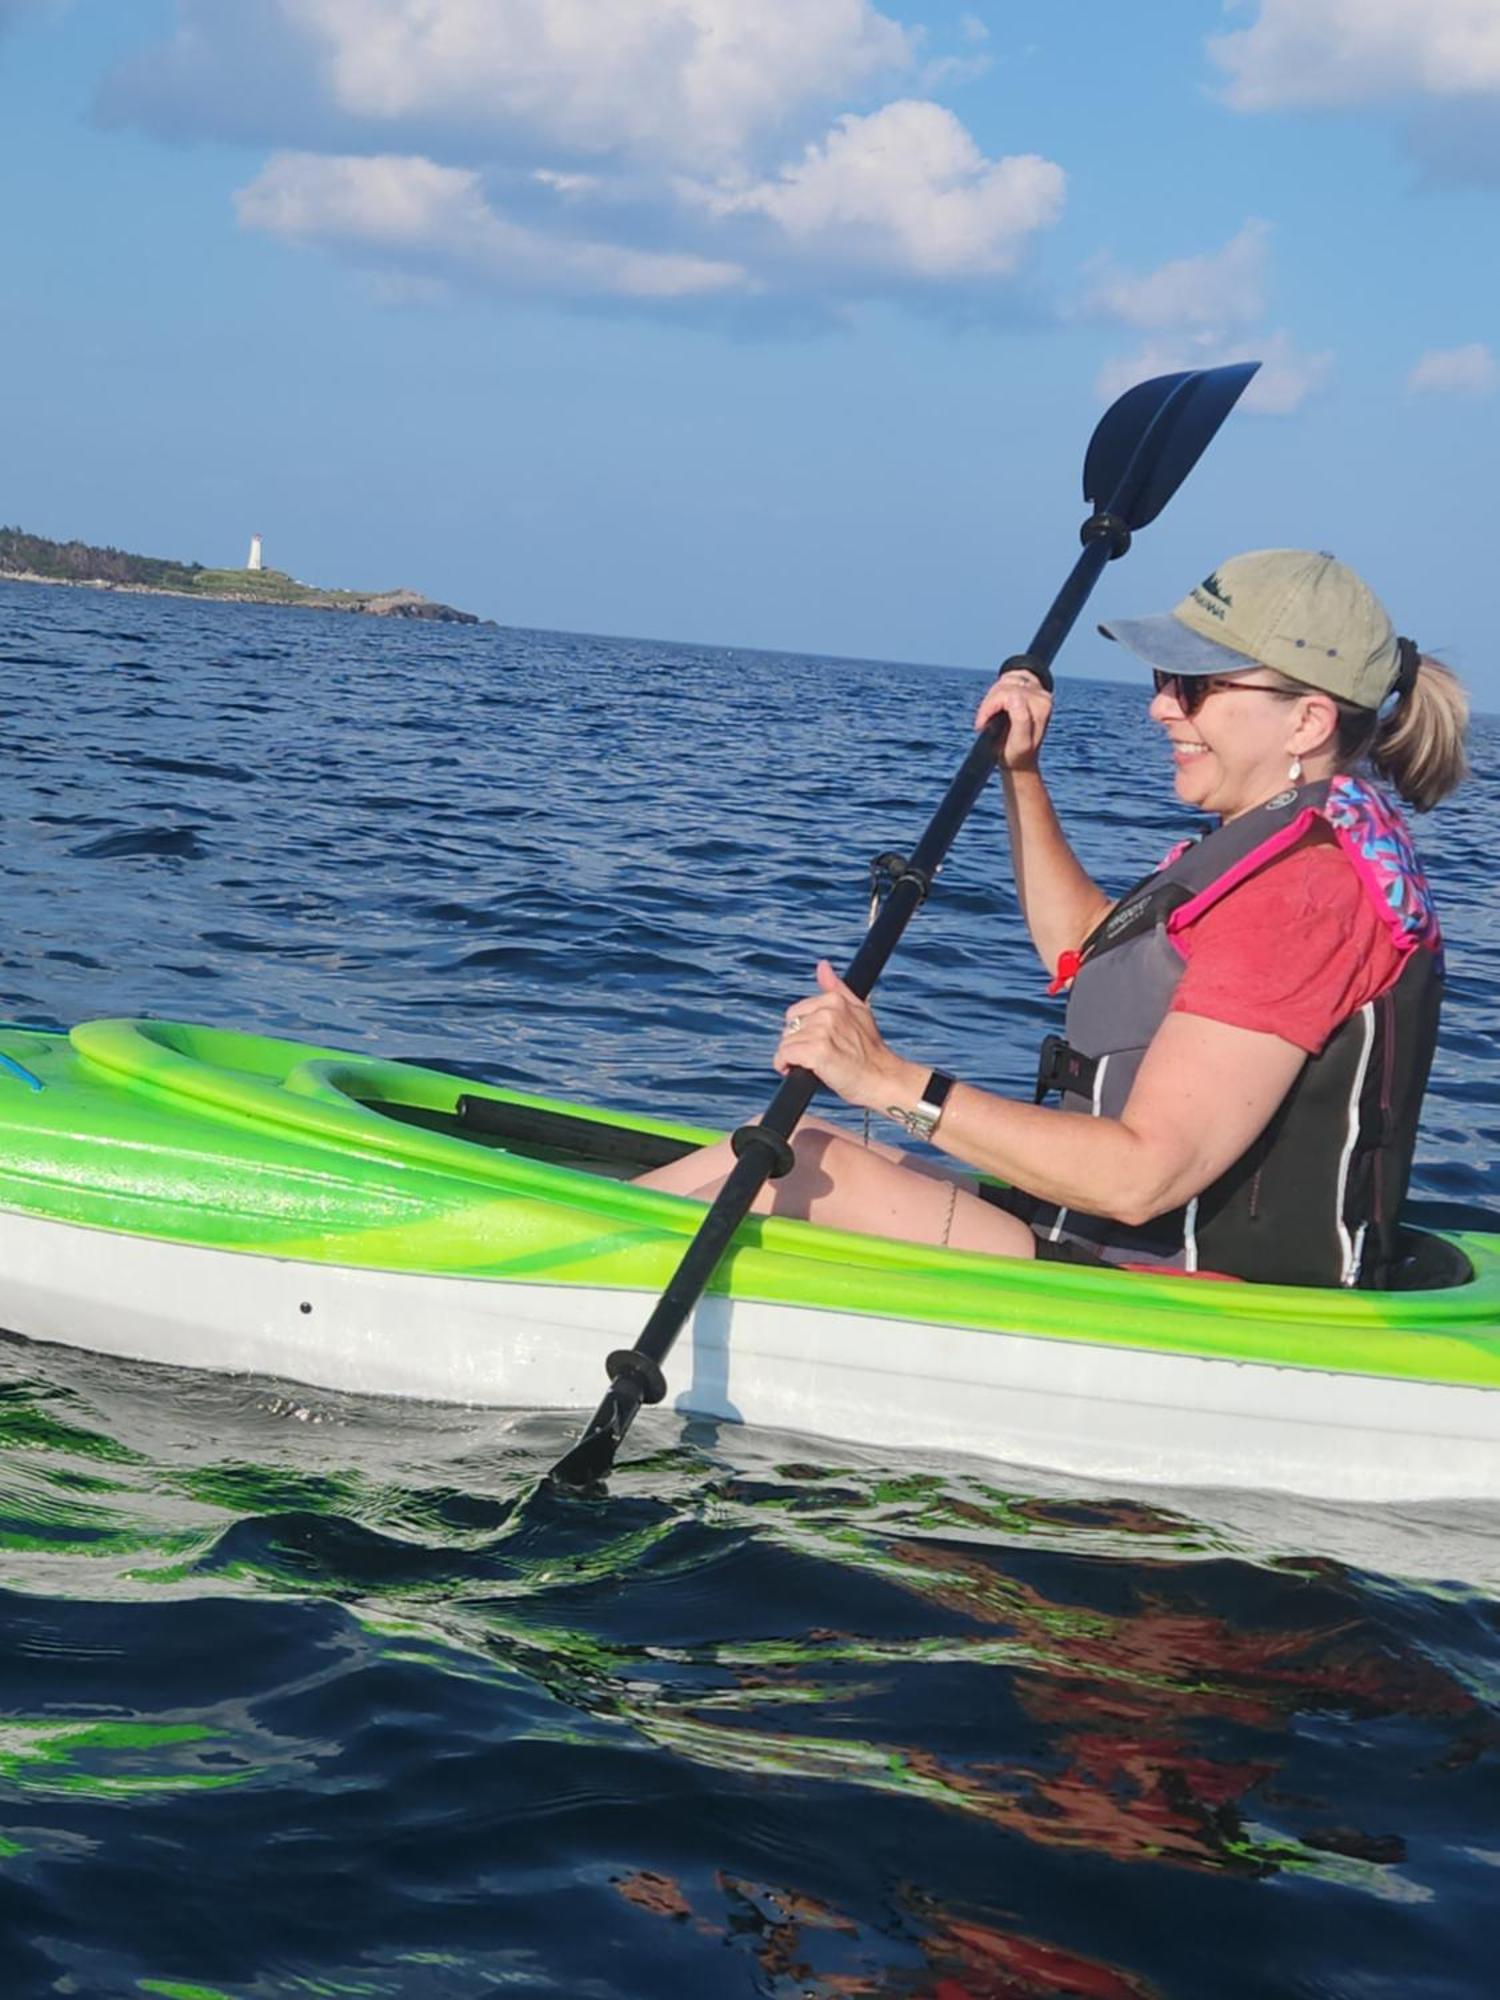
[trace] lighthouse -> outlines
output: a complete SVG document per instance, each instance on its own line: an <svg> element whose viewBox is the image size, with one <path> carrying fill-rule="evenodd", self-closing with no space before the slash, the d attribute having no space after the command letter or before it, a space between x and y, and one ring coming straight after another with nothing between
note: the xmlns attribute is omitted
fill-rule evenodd
<svg viewBox="0 0 1500 2000"><path fill-rule="evenodd" d="M251 538L249 552L246 565L247 570L253 572L260 572L263 568L262 534L254 533Z"/></svg>

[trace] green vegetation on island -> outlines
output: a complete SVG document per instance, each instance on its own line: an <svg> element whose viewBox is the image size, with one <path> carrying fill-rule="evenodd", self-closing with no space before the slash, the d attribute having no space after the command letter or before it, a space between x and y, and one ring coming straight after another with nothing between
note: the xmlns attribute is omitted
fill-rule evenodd
<svg viewBox="0 0 1500 2000"><path fill-rule="evenodd" d="M135 555L112 547L97 547L77 541L58 542L15 528L0 528L0 576L23 580L195 597L473 624L481 622L475 615L435 602L410 589L370 592L318 588L301 583L276 569L218 569L174 560Z"/></svg>

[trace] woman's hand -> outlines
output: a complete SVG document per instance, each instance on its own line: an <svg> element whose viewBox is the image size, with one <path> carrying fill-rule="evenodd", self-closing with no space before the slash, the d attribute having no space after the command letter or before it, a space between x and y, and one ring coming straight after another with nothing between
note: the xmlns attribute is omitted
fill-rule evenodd
<svg viewBox="0 0 1500 2000"><path fill-rule="evenodd" d="M1001 768L1014 771L1037 769L1041 745L1049 723L1053 704L1052 697L1029 670L1015 669L999 677L981 698L975 718L975 728L980 731L997 713L1009 716L1009 727L997 750L996 759Z"/></svg>
<svg viewBox="0 0 1500 2000"><path fill-rule="evenodd" d="M845 1102L860 1108L882 1111L890 1102L900 1101L904 1072L911 1067L893 1053L883 1041L868 1005L854 994L825 959L817 964L818 993L788 1007L785 1026L774 1057L774 1068L784 1076L793 1066L809 1069Z"/></svg>

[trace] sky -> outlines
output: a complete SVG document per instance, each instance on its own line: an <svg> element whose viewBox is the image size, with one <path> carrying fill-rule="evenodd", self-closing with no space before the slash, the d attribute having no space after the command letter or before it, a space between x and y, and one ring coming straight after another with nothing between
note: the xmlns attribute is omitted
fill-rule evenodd
<svg viewBox="0 0 1500 2000"><path fill-rule="evenodd" d="M1024 645L1074 558L1086 441L1112 395L1145 375L1258 357L1263 371L1184 489L1098 587L1096 616L1165 610L1229 553L1267 545L1328 548L1367 575L1401 629L1460 668L1482 708L1500 709L1493 488L1500 438L1500 0L1005 0L0 0L0 166L8 193L0 300L0 519L42 533L233 567L262 532L268 561L321 585L415 588L507 624L981 667ZM1086 676L1129 673L1087 620L1061 665Z"/></svg>

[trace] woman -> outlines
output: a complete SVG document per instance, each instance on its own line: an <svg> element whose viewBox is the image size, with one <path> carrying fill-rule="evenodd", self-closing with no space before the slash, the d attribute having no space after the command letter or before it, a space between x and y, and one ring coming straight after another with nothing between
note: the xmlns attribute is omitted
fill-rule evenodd
<svg viewBox="0 0 1500 2000"><path fill-rule="evenodd" d="M1156 670L1151 715L1168 737L1179 799L1220 822L1115 903L1086 875L1061 830L1039 768L1052 700L1027 671L1007 673L983 696L975 724L1009 718L1000 753L1017 888L1032 938L1057 990L1070 986L1066 1042L1048 1037L1037 1097L1061 1090L1062 1107L1018 1103L944 1076L886 1046L869 1009L821 962L816 993L788 1008L774 1067L806 1066L848 1104L886 1115L948 1156L935 1166L813 1120L797 1129L793 1172L762 1190L757 1209L861 1231L1006 1255L1172 1268L1294 1284L1387 1284L1441 998L1441 946L1430 897L1401 821L1367 771L1425 812L1463 779L1467 703L1453 674L1397 636L1379 602L1355 574L1326 555L1273 549L1228 561L1167 615L1101 626ZM657 1187L710 1200L728 1172L728 1150L716 1146L644 1177ZM964 1167L1008 1185L981 1186Z"/></svg>

